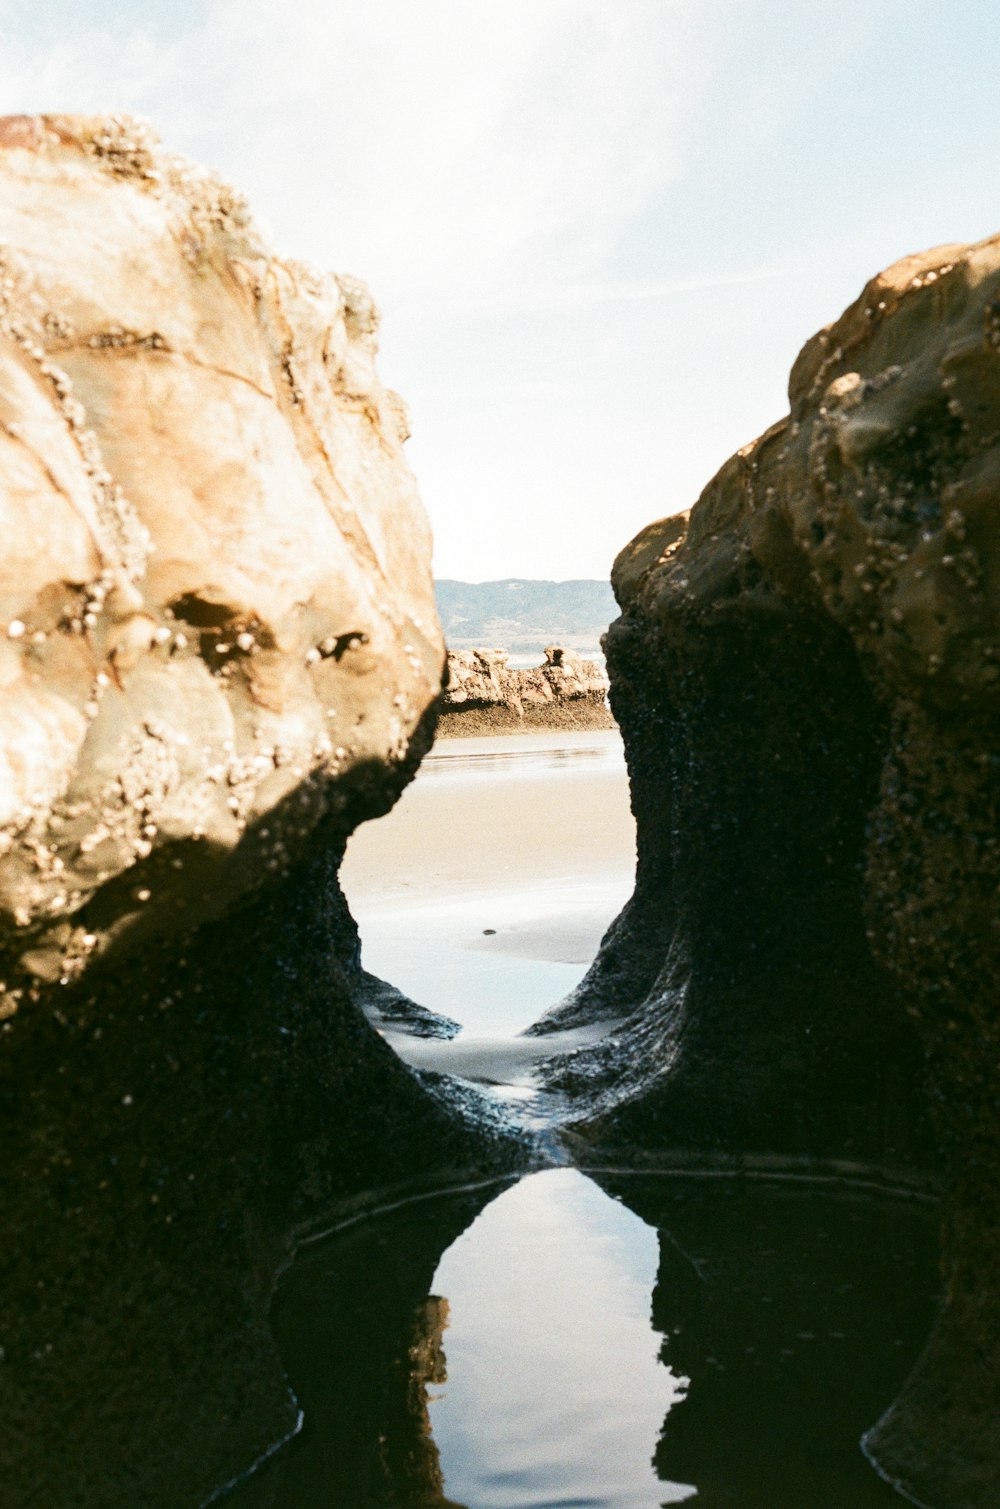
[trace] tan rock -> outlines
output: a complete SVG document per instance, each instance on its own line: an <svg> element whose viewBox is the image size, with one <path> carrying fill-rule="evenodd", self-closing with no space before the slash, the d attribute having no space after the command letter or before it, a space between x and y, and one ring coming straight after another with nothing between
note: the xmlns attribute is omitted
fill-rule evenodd
<svg viewBox="0 0 1000 1509"><path fill-rule="evenodd" d="M535 728L613 728L613 720L607 706L607 678L601 667L571 651L555 645L546 648L544 665L518 670L507 666L508 652L494 648L448 652L447 688L440 702L439 737L473 736L526 731Z"/></svg>
<svg viewBox="0 0 1000 1509"><path fill-rule="evenodd" d="M361 284L274 259L253 227L243 201L211 175L164 152L146 128L125 120L0 119L0 960L0 1211L5 1257L0 1296L0 1442L4 1503L197 1509L293 1435L301 1414L266 1322L275 1277L305 1230L329 1227L337 1209L453 1178L474 1180L522 1155L404 1067L363 1015L371 980L336 875L347 833L390 807L429 741L444 658L432 592L429 531L402 451L403 411L375 373L377 311Z"/></svg>
<svg viewBox="0 0 1000 1509"><path fill-rule="evenodd" d="M429 575L429 531L402 448L406 413L375 372L378 312L362 284L273 257L242 200L215 176L166 152L148 128L134 121L51 116L0 121L0 520L5 546L0 576L3 701L0 752L0 834L7 850L0 914L34 950L44 946L53 911L75 913L127 867L151 887L156 904L99 926L96 956L118 932L171 927L171 900L183 900L185 927L242 893L261 872L236 856L247 824L264 818L298 786L314 784L318 821L336 778L365 760L398 763L439 688L443 655ZM183 868L160 864L163 851L211 839L211 880L193 905ZM292 856L303 834L277 816L264 860Z"/></svg>

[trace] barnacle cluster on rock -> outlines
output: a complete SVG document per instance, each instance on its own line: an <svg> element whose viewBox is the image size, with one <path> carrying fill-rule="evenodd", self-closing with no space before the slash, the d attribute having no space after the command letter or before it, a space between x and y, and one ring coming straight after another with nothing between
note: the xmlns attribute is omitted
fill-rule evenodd
<svg viewBox="0 0 1000 1509"><path fill-rule="evenodd" d="M295 1430L299 1413L266 1321L271 1285L302 1231L387 1189L512 1165L524 1151L408 1071L366 1020L358 935L338 886L338 865L350 831L390 808L430 741L445 658L431 580L429 529L403 452L404 409L375 371L377 308L360 283L276 259L254 227L244 200L214 175L167 152L143 123L47 115L0 120L0 1000L0 1202L6 1257L0 1292L0 1440L4 1504L199 1506Z"/></svg>

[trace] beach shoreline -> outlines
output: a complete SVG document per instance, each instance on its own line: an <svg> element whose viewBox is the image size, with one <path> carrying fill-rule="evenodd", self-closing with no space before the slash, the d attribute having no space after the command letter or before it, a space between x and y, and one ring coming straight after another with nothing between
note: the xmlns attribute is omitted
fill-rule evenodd
<svg viewBox="0 0 1000 1509"><path fill-rule="evenodd" d="M436 744L392 813L360 827L349 843L341 871L343 890L360 929L364 967L432 1011L461 1023L465 1037L514 1037L575 986L592 960L603 933L629 897L634 883L635 833L620 737L614 729L533 729L504 737L448 738Z"/></svg>

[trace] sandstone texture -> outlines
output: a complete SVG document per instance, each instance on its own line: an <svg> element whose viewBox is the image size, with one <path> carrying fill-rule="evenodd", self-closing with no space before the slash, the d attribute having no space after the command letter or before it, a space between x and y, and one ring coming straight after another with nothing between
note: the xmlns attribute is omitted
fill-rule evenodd
<svg viewBox="0 0 1000 1509"><path fill-rule="evenodd" d="M607 703L608 681L600 666L567 649L552 645L544 650L545 663L537 668L517 669L507 667L508 651L494 649L448 652L446 689L440 701L439 737L471 736L526 732L536 729L590 729L615 727Z"/></svg>
<svg viewBox="0 0 1000 1509"><path fill-rule="evenodd" d="M578 1135L590 1149L706 1152L742 1165L793 1158L799 1165L938 1173L945 1183L944 1300L928 1349L895 1402L864 1443L879 1471L916 1501L940 1509L985 1509L1000 1498L1000 1025L1000 336L1000 238L906 258L872 280L842 317L806 344L790 375L790 415L726 463L689 515L651 524L618 557L612 579L622 612L605 639L614 712L624 732L639 833L636 889L582 988L541 1027L632 1012L605 1047L564 1062L560 1081L582 1099Z"/></svg>
<svg viewBox="0 0 1000 1509"><path fill-rule="evenodd" d="M36 983L77 976L109 946L203 921L286 862L331 804L345 801L337 781L368 764L399 765L440 683L443 652L428 568L429 531L402 448L406 432L401 402L382 387L374 366L378 312L362 284L275 259L254 228L245 202L212 175L165 153L137 122L10 118L0 125L0 494L5 552L0 584L0 851L0 919L9 960L0 1010L14 1011Z"/></svg>
<svg viewBox="0 0 1000 1509"><path fill-rule="evenodd" d="M265 1319L276 1273L298 1240L347 1203L515 1162L520 1152L395 1057L365 1019L359 945L336 875L351 828L389 808L430 742L445 657L433 599L428 528L403 451L405 412L375 372L377 311L363 285L275 258L240 197L211 174L171 155L136 121L53 117L0 120L0 507L5 548L0 570L0 1090L4 1275L0 1290L0 1432L5 1504L57 1506L198 1506L297 1427L298 1409Z"/></svg>

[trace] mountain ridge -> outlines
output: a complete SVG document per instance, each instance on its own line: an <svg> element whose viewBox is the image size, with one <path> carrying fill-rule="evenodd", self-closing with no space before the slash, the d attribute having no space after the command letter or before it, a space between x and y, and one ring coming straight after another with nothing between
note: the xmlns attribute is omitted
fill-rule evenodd
<svg viewBox="0 0 1000 1509"><path fill-rule="evenodd" d="M519 654L540 653L553 643L578 651L597 652L601 636L618 612L609 580L579 578L561 581L527 578L506 578L472 583L450 578L436 579L435 591L446 642L455 650L497 646Z"/></svg>

